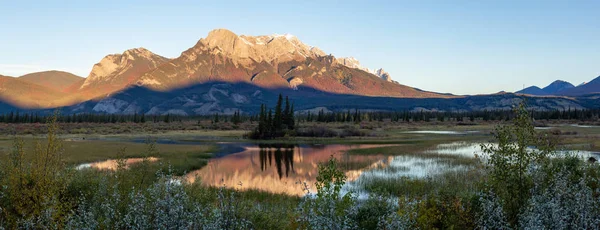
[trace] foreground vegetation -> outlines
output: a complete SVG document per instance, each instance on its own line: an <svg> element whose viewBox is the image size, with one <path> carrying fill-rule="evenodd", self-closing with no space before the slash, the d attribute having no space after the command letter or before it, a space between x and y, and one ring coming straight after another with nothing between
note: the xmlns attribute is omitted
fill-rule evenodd
<svg viewBox="0 0 600 230"><path fill-rule="evenodd" d="M487 155L476 159L452 156L424 155L420 157L442 158L449 163L469 166L463 171L453 171L426 178L401 177L370 181L360 185L370 195L363 197L343 189L347 179L339 163L333 158L320 165L316 184L301 182L307 193L303 198L261 192L203 186L200 182L189 184L179 180L178 175L190 169L183 167L178 169L171 166L183 164L166 161L161 164L149 162L149 156L169 157L150 144L138 155L129 155L147 159L133 167L126 167L122 159L116 171L76 170L70 166L74 161L63 149L65 142L58 137L58 125L55 118L49 121L46 139L28 147L33 141L14 140L13 151L2 161L0 171L0 228L47 229L466 229L600 229L600 167L595 163L589 163L573 156L557 154L555 150L557 137L550 132L536 132L530 116L522 106L514 115L513 124L500 126L494 132L495 144L482 146ZM409 145L396 146L357 150L349 154L384 154L398 156L406 153L397 151ZM190 152L170 158L187 162L193 159L206 159L210 146L194 153ZM316 188L316 193L309 193L309 188ZM417 149L424 146L410 145Z"/></svg>

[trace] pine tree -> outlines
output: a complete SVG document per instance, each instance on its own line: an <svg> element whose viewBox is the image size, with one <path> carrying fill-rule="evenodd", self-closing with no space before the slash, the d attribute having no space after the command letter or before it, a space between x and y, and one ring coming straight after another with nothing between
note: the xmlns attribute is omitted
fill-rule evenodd
<svg viewBox="0 0 600 230"><path fill-rule="evenodd" d="M289 130L293 130L295 129L295 125L294 108L294 104L292 104L289 112L288 119L288 128Z"/></svg>
<svg viewBox="0 0 600 230"><path fill-rule="evenodd" d="M266 132L267 122L266 113L266 109L264 104L262 104L261 107L261 109L259 117L258 132L258 137L260 138L264 138Z"/></svg>
<svg viewBox="0 0 600 230"><path fill-rule="evenodd" d="M285 108L282 115L282 123L284 127L289 129L290 110L290 106L288 97L286 95L285 102Z"/></svg>
<svg viewBox="0 0 600 230"><path fill-rule="evenodd" d="M272 111L270 108L267 116L267 120L266 124L267 124L266 130L266 134L265 136L270 138L274 132L275 131L274 124L275 122L273 120Z"/></svg>
<svg viewBox="0 0 600 230"><path fill-rule="evenodd" d="M240 117L240 113L239 110L235 112L234 113L234 114L232 118L232 122L236 125L240 123L241 121Z"/></svg>
<svg viewBox="0 0 600 230"><path fill-rule="evenodd" d="M323 118L324 112L322 108L318 113L317 120L317 122L323 122L324 120L324 116Z"/></svg>
<svg viewBox="0 0 600 230"><path fill-rule="evenodd" d="M272 123L273 125L273 132L277 133L281 132L282 128L282 103L283 99L281 94L279 94L279 96L277 104L275 110L275 112Z"/></svg>
<svg viewBox="0 0 600 230"><path fill-rule="evenodd" d="M352 121L352 117L350 111L351 110L348 110L346 116L345 122L351 122Z"/></svg>

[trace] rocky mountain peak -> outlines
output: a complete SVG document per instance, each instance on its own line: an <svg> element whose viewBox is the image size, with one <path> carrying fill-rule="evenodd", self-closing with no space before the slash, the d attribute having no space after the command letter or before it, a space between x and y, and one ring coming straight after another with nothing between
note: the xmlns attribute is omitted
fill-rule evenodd
<svg viewBox="0 0 600 230"><path fill-rule="evenodd" d="M124 51L122 54L111 54L106 56L98 63L94 65L90 73L79 89L84 89L98 83L108 82L130 78L133 76L121 76L134 68L135 72L146 71L152 69L169 60L169 59L153 53L144 48L136 48Z"/></svg>
<svg viewBox="0 0 600 230"><path fill-rule="evenodd" d="M393 81L389 73L386 72L381 68L377 70L374 70L361 66L360 62L355 58L353 57L343 57L339 58L336 58L336 62L340 64L348 67L351 68L359 69L377 76L389 82L393 82Z"/></svg>
<svg viewBox="0 0 600 230"><path fill-rule="evenodd" d="M376 75L385 80L389 82L392 82L393 81L389 73L383 70L385 69L382 68L378 69L375 73Z"/></svg>
<svg viewBox="0 0 600 230"><path fill-rule="evenodd" d="M336 58L336 61L340 64L341 64L350 68L354 68L364 70L368 72L370 72L368 68L365 68L361 66L359 61L356 58L352 57L339 57L341 58Z"/></svg>
<svg viewBox="0 0 600 230"><path fill-rule="evenodd" d="M315 58L321 56L325 56L325 53L318 48L309 46L301 42L296 36L289 34L262 35L258 36L238 35L226 29L217 29L210 32L206 38L201 39L199 43L211 48L220 50L225 54L233 59L237 63L245 63L245 60L251 59L259 63L263 61L274 64L292 60L302 60L308 57Z"/></svg>
<svg viewBox="0 0 600 230"><path fill-rule="evenodd" d="M142 47L138 48L136 48L127 50L122 54L130 58L141 57L145 58L152 59L156 56L159 56Z"/></svg>

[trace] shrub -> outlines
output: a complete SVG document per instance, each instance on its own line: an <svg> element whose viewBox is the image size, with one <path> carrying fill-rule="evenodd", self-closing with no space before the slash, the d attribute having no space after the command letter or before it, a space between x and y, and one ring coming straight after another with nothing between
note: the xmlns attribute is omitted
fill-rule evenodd
<svg viewBox="0 0 600 230"><path fill-rule="evenodd" d="M532 124L532 120L525 108L525 104L521 104L515 111L516 115L513 125L501 126L496 128L495 137L498 141L497 145L482 145L482 149L487 156L486 163L488 171L487 185L498 197L503 207L509 222L515 226L517 223L517 217L520 212L522 207L526 203L529 198L529 192L533 185L532 176L528 172L533 166L546 160L553 152L553 144L547 136L539 136L536 132ZM537 147L535 149L528 148L531 146Z"/></svg>
<svg viewBox="0 0 600 230"><path fill-rule="evenodd" d="M417 214L416 210L417 204L416 202L403 202L403 208L400 210L399 200L394 197L389 197L378 195L370 195L369 198L363 201L358 203L358 210L353 218L356 220L357 224L360 229L412 229L416 228L416 223L415 221Z"/></svg>
<svg viewBox="0 0 600 230"><path fill-rule="evenodd" d="M346 178L344 172L339 169L337 165L337 161L332 155L328 162L319 164L317 180L315 184L317 191L316 195L310 194L307 183L303 183L306 194L298 206L299 217L296 220L302 229L352 229L356 228L356 222L352 217L356 215L356 199L352 193L342 194L341 187L345 184Z"/></svg>
<svg viewBox="0 0 600 230"><path fill-rule="evenodd" d="M487 162L489 177L485 185L490 190L480 195L480 212L477 225L482 229L598 229L600 225L600 202L597 189L598 180L597 178L598 166L586 164L579 158L571 156L559 156L553 159L547 157L553 153L552 140L545 136L539 137L534 130L523 103L517 111L517 116L513 125L498 128L496 136L498 143L497 147L490 145L481 147L490 155ZM538 147L530 150L529 146Z"/></svg>
<svg viewBox="0 0 600 230"><path fill-rule="evenodd" d="M556 229L597 229L600 225L600 201L588 185L591 179L585 172L583 176L575 175L577 170L562 168L555 174L549 184L544 184L544 177L548 177L547 173L536 169L535 176L539 178L536 182L533 190L531 198L519 219L521 227L531 229L555 228Z"/></svg>
<svg viewBox="0 0 600 230"><path fill-rule="evenodd" d="M38 142L31 154L26 153L24 149L24 143L20 138L15 138L13 151L10 155L8 160L2 163L3 176L0 182L3 186L4 194L4 198L0 202L0 206L5 207L4 215L13 227L20 220L25 220L17 224L27 227L31 227L32 223L36 227L46 226L46 222L54 220L58 221L64 217L70 205L69 200L62 200L66 192L67 185L71 174L64 166L62 159L62 143L57 135L58 131L56 120L57 114L48 120L48 132L45 142Z"/></svg>

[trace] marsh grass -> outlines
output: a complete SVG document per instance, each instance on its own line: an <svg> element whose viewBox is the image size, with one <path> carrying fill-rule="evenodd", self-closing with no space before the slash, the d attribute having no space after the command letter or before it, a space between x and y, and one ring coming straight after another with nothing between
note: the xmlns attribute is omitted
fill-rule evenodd
<svg viewBox="0 0 600 230"><path fill-rule="evenodd" d="M468 157L463 155L455 154L445 154L433 152L425 151L432 149L432 144L434 145L438 142L421 142L421 143L409 145L404 144L404 145L380 147L373 148L359 149L354 149L349 151L348 154L361 155L379 155L402 156L412 157L426 159L432 159L438 162L454 166L458 166L462 165L469 166L474 166L480 163L479 159L475 157Z"/></svg>
<svg viewBox="0 0 600 230"><path fill-rule="evenodd" d="M111 159L128 158L156 157L160 160L150 164L155 171L161 168L171 167L175 175L182 175L187 172L202 168L213 155L211 154L217 150L217 146L212 144L202 145L188 145L154 144L151 139L148 143L114 142L86 140L84 141L63 141L63 146L62 155L64 163L68 166L73 166L78 164L102 161ZM33 151L35 144L40 139L32 138L23 139L24 152L28 152ZM3 151L0 154L0 159L7 159L9 144L12 145L12 141L0 141L0 147ZM148 148L149 143L152 143L154 149L150 152ZM40 142L45 144L45 141Z"/></svg>
<svg viewBox="0 0 600 230"><path fill-rule="evenodd" d="M375 177L361 180L359 185L366 191L372 193L386 195L391 195L399 197L418 198L440 194L444 194L460 196L465 196L469 194L473 194L479 189L479 185L484 175L479 170L473 169L467 170L451 171L429 177L422 178L402 177L387 177L389 178Z"/></svg>

